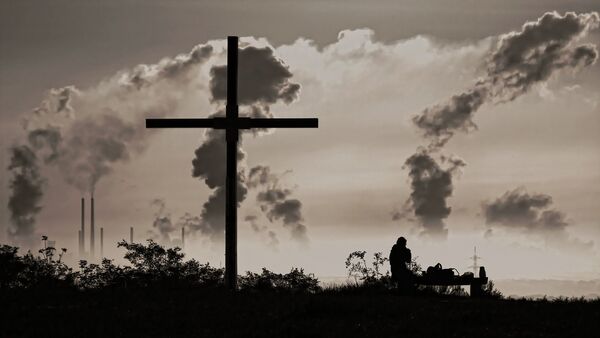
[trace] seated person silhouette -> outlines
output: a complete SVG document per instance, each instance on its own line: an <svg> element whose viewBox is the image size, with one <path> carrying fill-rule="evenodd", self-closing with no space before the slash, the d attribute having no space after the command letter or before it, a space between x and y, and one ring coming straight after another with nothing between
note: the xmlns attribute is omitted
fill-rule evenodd
<svg viewBox="0 0 600 338"><path fill-rule="evenodd" d="M411 263L411 251L406 247L407 241L404 237L399 237L396 242L393 246L390 253L389 260L391 268L392 277L392 281L400 288L406 288L410 286L412 278L412 273L409 268L409 264Z"/></svg>

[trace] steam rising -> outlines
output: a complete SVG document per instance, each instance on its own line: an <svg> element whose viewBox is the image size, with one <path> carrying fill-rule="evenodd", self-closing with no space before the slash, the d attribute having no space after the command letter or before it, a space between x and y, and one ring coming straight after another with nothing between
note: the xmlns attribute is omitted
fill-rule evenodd
<svg viewBox="0 0 600 338"><path fill-rule="evenodd" d="M288 81L293 76L281 60L275 57L271 48L267 47L259 48L250 46L239 50L238 100L241 105L240 115L255 117L273 117L269 110L269 105L279 101L290 104L299 94L300 85ZM199 230L213 240L222 241L224 233L226 153L226 143L224 130L206 130L203 143L195 151L195 157L192 162L192 176L202 179L209 188L214 189L213 193L204 204L200 217L200 222L194 224L193 229ZM215 115L224 115L223 105L226 98L227 76L227 66L213 66L210 71L211 75L210 87L213 100L220 108ZM246 198L248 187L245 178L244 158L245 154L241 148L242 141L240 136L237 159L239 164L237 195L238 204Z"/></svg>
<svg viewBox="0 0 600 338"><path fill-rule="evenodd" d="M267 226L261 225L258 222L258 217L255 215L249 215L244 218L245 221L249 223L253 231L258 234L262 235L263 239L267 246L276 251L279 244L279 241L275 232L269 229Z"/></svg>
<svg viewBox="0 0 600 338"><path fill-rule="evenodd" d="M157 208L152 226L158 233L160 237L159 239L161 243L170 243L171 241L170 234L177 229L172 223L170 214L166 212L166 204L164 200L158 198L151 201L151 206Z"/></svg>
<svg viewBox="0 0 600 338"><path fill-rule="evenodd" d="M423 228L423 233L432 237L446 238L447 232L443 220L449 216L451 209L445 201L453 192L452 178L459 168L466 166L462 160L449 158L440 155L442 162L448 162L448 169L442 169L432 156L442 148L457 131L468 132L478 129L472 119L475 112L485 103L497 104L511 101L530 90L534 85L546 81L559 70L567 68L577 70L590 65L596 61L598 53L595 45L576 43L591 30L598 27L600 20L598 13L577 14L570 12L562 16L555 12L545 13L538 21L525 23L520 31L511 32L500 37L486 60L486 73L469 89L453 96L446 102L429 107L413 118L414 123L430 141L427 149L419 148L416 153L407 159L405 167L409 167L412 191L411 196L403 211L395 214L394 219L404 218L412 211ZM544 224L544 228L553 228L564 229L566 223L562 214L555 211L541 213L539 221L531 222L526 224Z"/></svg>
<svg viewBox="0 0 600 338"><path fill-rule="evenodd" d="M493 201L487 201L482 203L482 207L487 225L522 231L529 235L540 237L548 244L563 247L586 249L591 249L593 242L584 242L570 238L566 230L569 224L564 213L551 207L553 202L551 196L544 194L529 194L522 186L513 190L508 191ZM486 234L489 236L494 233L491 227Z"/></svg>
<svg viewBox="0 0 600 338"><path fill-rule="evenodd" d="M485 103L501 103L513 100L530 90L534 85L547 80L559 70L569 68L577 70L591 65L597 60L598 52L595 45L576 43L590 31L598 27L600 20L597 12L578 14L570 12L562 16L555 12L549 12L534 22L526 22L521 30L502 35L486 61L486 74L469 89L452 97L446 102L429 107L413 118L413 122L431 141L430 148L440 148L458 131L469 132L477 128L472 119L475 112Z"/></svg>
<svg viewBox="0 0 600 338"><path fill-rule="evenodd" d="M20 146L11 148L11 157L8 169L12 175L9 185L11 192L9 198L8 205L11 215L11 223L8 229L8 234L10 239L26 246L30 246L33 241L36 220L36 216L41 210L40 204L42 199L45 180L40 176L37 157L33 151L27 146Z"/></svg>
<svg viewBox="0 0 600 338"><path fill-rule="evenodd" d="M426 150L422 149L406 160L405 165L409 170L412 192L407 207L413 211L423 229L421 234L433 238L441 238L446 239L448 230L445 227L444 220L450 214L451 209L447 204L447 198L451 196L453 190L452 179L465 164L461 159L442 157L442 163L446 163L446 168L442 168L430 154ZM395 214L396 219L403 216L400 214Z"/></svg>
<svg viewBox="0 0 600 338"><path fill-rule="evenodd" d="M10 166L21 169L13 172L12 196L14 200L11 212L13 223L10 233L15 237L31 234L43 192L39 170L31 168L26 169L26 164L34 165L37 153L46 164L57 166L66 182L84 192L93 192L100 179L111 173L115 164L126 161L145 150L151 132L146 130L144 121L146 117L160 117L174 112L181 97L190 90L201 65L212 55L213 47L209 45L198 45L189 53L167 58L154 65L139 65L130 70L124 70L88 89L78 89L72 86L49 90L41 103L25 119L26 143L19 148L20 157L31 160ZM24 181L30 182L31 195L29 202L23 202Z"/></svg>
<svg viewBox="0 0 600 338"><path fill-rule="evenodd" d="M248 185L252 187L262 187L263 189L257 195L257 200L260 205L262 210L270 221L278 220L282 220L284 226L290 230L292 239L296 240L305 244L308 240L306 227L303 223L304 219L301 212L302 204L298 199L293 198L289 198L292 193L290 189L280 188L279 181L280 176L271 173L270 168L265 166L255 166L249 172L248 181Z"/></svg>

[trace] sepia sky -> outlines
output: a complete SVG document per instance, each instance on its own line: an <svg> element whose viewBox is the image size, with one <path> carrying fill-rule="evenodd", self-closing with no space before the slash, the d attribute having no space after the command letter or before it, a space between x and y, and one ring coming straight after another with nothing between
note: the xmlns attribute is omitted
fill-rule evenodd
<svg viewBox="0 0 600 338"><path fill-rule="evenodd" d="M136 238L178 239L182 217L188 212L187 224L195 224L185 249L189 256L218 265L224 263L223 247L202 216L204 204L214 192L204 181L220 162L218 140L200 130L165 130L148 132L143 129L144 116L207 116L218 111L222 104L211 91L212 67L225 64L225 36L240 35L242 43L267 53L259 64L276 69L259 80L276 87L276 95L252 99L260 113L284 117L319 117L319 129L277 130L265 135L244 134L242 145L248 193L239 210L239 270L256 270L264 266L280 272L297 265L320 276L344 276L344 259L352 250L383 251L386 255L398 236L406 236L413 254L424 267L440 262L466 272L475 244L489 275L495 278L600 279L600 63L589 61L600 42L595 1L440 1L118 1L3 1L0 5L0 119L2 206L1 242L12 241L9 208L11 173L5 170L11 160L10 147L31 143L31 131L42 126L62 126L61 159L43 164L52 148L39 148L40 174L46 179L32 236L46 234L76 254L80 196L90 194L81 182L79 161L97 161L96 148L85 148L89 140L118 138L126 147L109 165L95 185L97 227L104 227L107 244L128 237L129 226L135 226ZM524 50L544 39L559 46L556 57L537 68L536 58L554 57L548 48L542 55L528 54L528 64L512 64L515 50ZM266 182L253 184L249 169L269 167ZM574 27L564 16L568 10L581 15L569 17L583 26L583 31L570 35ZM505 76L514 70L531 76L516 84ZM142 81L136 92L123 87L135 74ZM62 108L60 87L74 98ZM286 194L278 203L267 198L276 190ZM540 30L528 40L524 23ZM468 119L458 102L468 97ZM432 147L437 139L452 133L444 145ZM118 258L118 249L106 248L107 255ZM417 125L414 116L425 116L427 124ZM56 115L32 114L36 107ZM538 21L546 12L559 13ZM423 174L418 183L410 173ZM267 83L270 75L282 77Z"/></svg>

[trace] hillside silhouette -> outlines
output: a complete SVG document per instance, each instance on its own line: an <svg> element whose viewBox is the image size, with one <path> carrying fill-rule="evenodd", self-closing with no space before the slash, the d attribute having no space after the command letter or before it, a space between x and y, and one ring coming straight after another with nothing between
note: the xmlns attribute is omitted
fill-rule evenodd
<svg viewBox="0 0 600 338"><path fill-rule="evenodd" d="M320 337L343 336L379 337L392 334L415 336L477 336L483 333L488 337L525 336L555 337L562 336L580 336L599 329L600 300L567 299L549 300L505 299L489 284L483 297L472 299L459 287L422 287L409 294L400 293L393 287L390 274L381 268L387 259L377 252L370 263L364 251L353 252L347 257L346 264L351 282L345 285L322 287L314 276L296 268L283 275L264 269L259 273L249 272L238 277L239 291L233 292L224 287L223 269L185 259L179 248L165 248L151 240L144 244L122 242L117 244L125 250L125 258L130 265L120 266L107 258L96 264L81 261L78 270L69 267L61 261L64 250L58 252L52 247L41 249L36 256L30 252L19 256L18 248L5 245L0 246L0 318L4 319L0 336L15 337L40 335L61 336L195 336L260 337L284 336L297 337ZM414 259L409 267L415 272L421 269Z"/></svg>

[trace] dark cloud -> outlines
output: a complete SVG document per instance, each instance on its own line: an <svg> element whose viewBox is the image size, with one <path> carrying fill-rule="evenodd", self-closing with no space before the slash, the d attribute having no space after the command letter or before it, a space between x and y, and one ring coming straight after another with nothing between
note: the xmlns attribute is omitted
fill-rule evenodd
<svg viewBox="0 0 600 338"><path fill-rule="evenodd" d="M146 148L150 132L145 129L144 118L149 117L159 117L176 112L176 107L182 92L189 89L191 81L197 77L196 70L212 55L212 45L198 45L189 53L163 59L159 63L151 65L139 65L130 70L122 71L90 88L83 90L70 86L49 90L41 102L25 119L24 127L26 134L22 145L11 150L15 161L9 168L13 175L10 206L13 226L9 231L11 237L30 237L34 230L35 218L39 211L43 192L43 180L39 173L37 158L43 158L45 164L57 166L65 181L82 191L93 192L98 180L112 172L114 164L126 161Z"/></svg>
<svg viewBox="0 0 600 338"><path fill-rule="evenodd" d="M181 94L197 76L197 67L203 64L212 54L212 45L198 45L189 53L163 59L159 63L150 65L139 65L130 70L122 71L111 77L88 89L80 90L72 86L49 90L46 96L27 118L25 124L28 141L36 151L47 149L50 154L44 157L46 162L58 166L66 181L82 191L93 191L96 184L102 177L109 174L116 163L128 161L133 154L138 154L147 148L149 132L145 129L144 118L149 117L159 117L174 113Z"/></svg>
<svg viewBox="0 0 600 338"><path fill-rule="evenodd" d="M8 228L8 234L10 239L16 243L30 248L34 240L34 236L36 220L36 216L41 210L41 203L45 181L41 176L39 170L37 158L33 150L26 146L18 146L10 149L11 153L10 163L7 169L9 170L12 176L9 183L10 193L8 204L11 222Z"/></svg>
<svg viewBox="0 0 600 338"><path fill-rule="evenodd" d="M239 49L238 82L238 102L242 105L249 105L258 103L265 104L272 104L280 100L286 103L290 103L296 99L299 93L300 85L289 81L293 75L282 61L274 56L273 51L270 47L264 47L262 48L251 46ZM227 91L227 65L215 66L211 69L211 78L210 87L213 99L216 101L221 101L226 99Z"/></svg>
<svg viewBox="0 0 600 338"><path fill-rule="evenodd" d="M556 71L566 68L579 69L593 64L597 59L598 52L595 45L587 44L576 43L591 30L598 27L600 19L596 12L582 14L568 13L562 16L555 12L544 13L537 21L525 23L521 30L501 35L486 61L486 74L471 88L460 94L455 95L446 102L429 107L413 118L413 121L431 141L430 147L437 148L442 146L458 131L468 132L477 128L472 119L475 112L485 103L499 103L511 101L530 90L532 86L549 79Z"/></svg>
<svg viewBox="0 0 600 338"><path fill-rule="evenodd" d="M292 74L284 63L273 55L272 49L268 47L260 48L250 46L239 50L238 99L239 104L243 105L240 110L240 115L245 116L267 118L273 117L269 105L279 101L290 104L299 94L300 85L289 82ZM208 187L215 190L203 205L199 222L193 229L197 229L214 240L221 241L224 236L226 152L226 142L224 132L220 130L206 130L203 143L195 151L195 156L192 162L192 176L202 179ZM227 72L227 66L214 66L211 70L210 87L213 101L221 107L213 116L224 116L223 104L226 98ZM250 170L251 180L246 182L244 162L245 154L242 149L242 137L239 138L237 159L239 169L238 176L238 203L243 202L246 197L248 188L253 188L260 184L255 182L254 172ZM254 136L265 130L253 130Z"/></svg>
<svg viewBox="0 0 600 338"><path fill-rule="evenodd" d="M570 238L566 230L569 225L566 215L562 212L552 208L552 197L545 194L529 194L522 186L513 190L508 191L498 198L492 201L487 201L482 203L482 207L486 223L492 227L501 227L516 230L520 230L529 235L537 236L543 238L546 243L563 247L586 249L591 249L593 242L583 242L574 238ZM486 233L489 238L493 233L490 227Z"/></svg>
<svg viewBox="0 0 600 338"><path fill-rule="evenodd" d="M34 148L37 152L45 148L48 148L49 154L45 156L45 162L48 163L55 161L59 155L59 147L62 140L62 137L58 128L49 127L46 129L36 129L29 132L28 137L28 141L32 148Z"/></svg>
<svg viewBox="0 0 600 338"><path fill-rule="evenodd" d="M307 231L307 227L303 224L304 220L302 213L302 204L300 200L289 197L294 192L290 189L282 188L279 183L280 175L273 174L268 166L257 166L250 169L248 179L249 185L253 187L260 187L260 190L255 198L270 222L281 220L284 226L289 229L293 239L303 243L308 242Z"/></svg>
<svg viewBox="0 0 600 338"><path fill-rule="evenodd" d="M205 133L205 140L195 151L195 157L192 161L192 176L198 178L202 179L209 188L215 189L210 197L203 205L201 213L201 226L197 224L189 229L200 230L202 234L206 235L216 241L223 241L225 225L225 201L226 193L225 186L226 164L226 146L225 133L221 130L207 130ZM240 166L237 183L237 196L238 204L245 200L248 188L247 188L244 175L244 168ZM238 150L237 159L239 164L244 159L245 155L241 148L241 140L238 146Z"/></svg>
<svg viewBox="0 0 600 338"><path fill-rule="evenodd" d="M447 230L443 221L450 214L451 209L447 204L447 198L451 196L453 191L453 186L452 181L453 177L465 164L461 159L442 157L440 161L448 166L445 169L441 167L431 155L425 149L420 149L405 161L405 168L409 168L409 174L411 181L411 187L412 191L409 199L405 205L404 211L394 215L395 220L407 215L410 210L417 219L422 229L422 235L434 238L441 238L445 239L447 236Z"/></svg>

